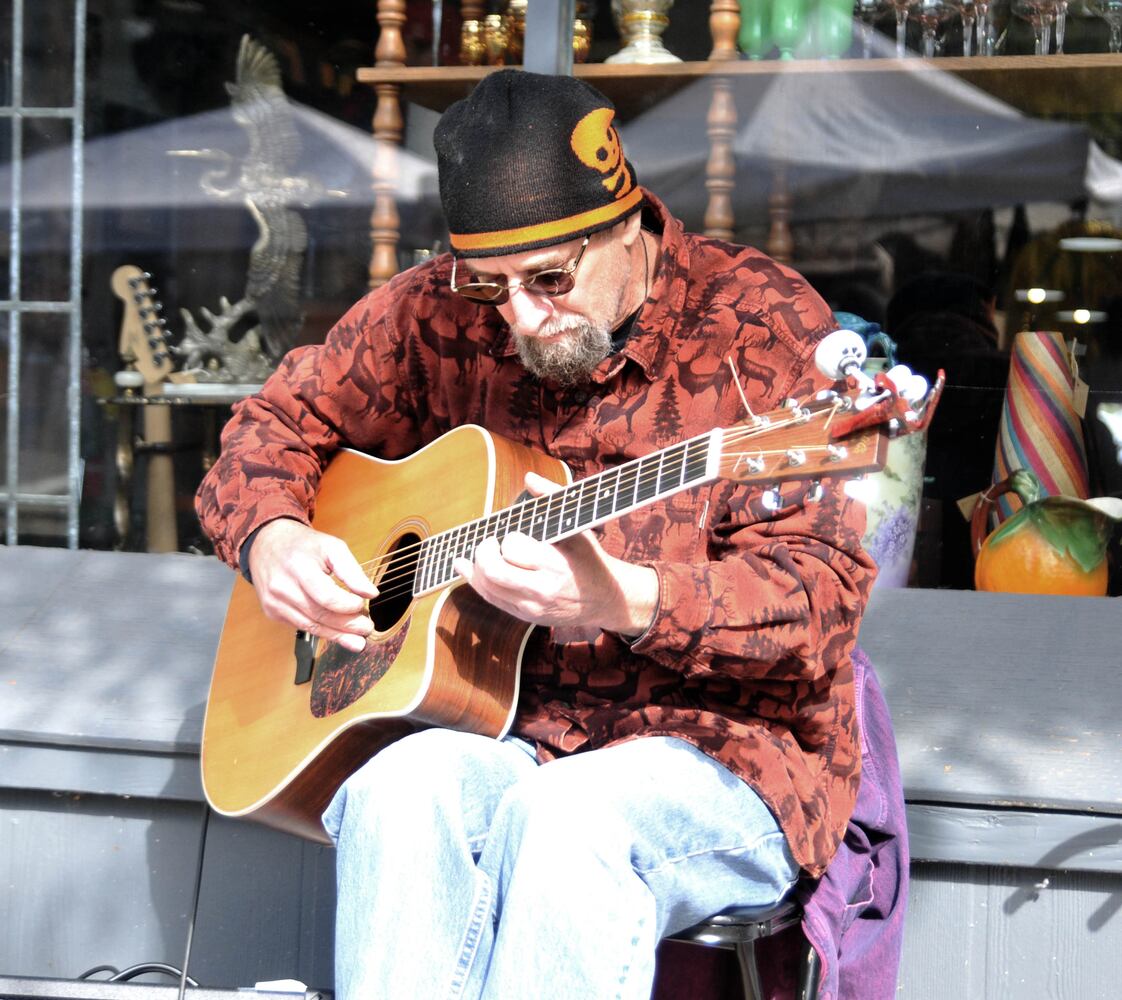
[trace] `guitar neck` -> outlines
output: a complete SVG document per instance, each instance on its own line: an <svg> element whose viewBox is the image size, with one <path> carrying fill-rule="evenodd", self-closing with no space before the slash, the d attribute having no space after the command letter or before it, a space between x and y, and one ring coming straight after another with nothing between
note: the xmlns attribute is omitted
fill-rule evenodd
<svg viewBox="0 0 1122 1000"><path fill-rule="evenodd" d="M517 532L547 543L557 542L600 525L653 502L718 478L722 453L722 430L716 429L670 447L597 474L543 496L527 498L490 515L426 538L422 544L414 589L417 595L440 589L459 579L452 565L456 558L472 558L478 545L487 538L499 538Z"/></svg>
<svg viewBox="0 0 1122 1000"><path fill-rule="evenodd" d="M891 420L904 434L922 425L907 423L908 407L894 390L882 389L866 398L861 388L842 393L829 390L727 429L718 428L539 497L527 497L493 514L425 538L399 569L411 576L415 597L434 591L459 580L452 563L459 558L472 559L480 542L518 532L550 544L607 522L650 503L721 477L744 483L818 479L861 474L883 467L887 442L886 426ZM941 385L940 380L926 409L927 420ZM867 405L857 405L859 396Z"/></svg>

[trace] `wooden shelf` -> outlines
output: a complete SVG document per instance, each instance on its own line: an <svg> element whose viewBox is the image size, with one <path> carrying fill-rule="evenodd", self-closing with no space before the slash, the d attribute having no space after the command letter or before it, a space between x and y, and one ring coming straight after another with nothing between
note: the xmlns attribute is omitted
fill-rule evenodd
<svg viewBox="0 0 1122 1000"><path fill-rule="evenodd" d="M895 75L906 73L950 73L1027 114L1083 116L1094 112L1115 112L1122 107L1122 55L1104 53L1055 56L946 57L930 60L917 57L904 59L693 62L659 65L582 64L575 67L575 75L597 86L616 103L625 119L656 104L684 85L711 76L759 79L762 84L784 74L809 77L837 74L869 73ZM370 84L399 84L406 88L405 99L439 111L466 94L495 67L371 67L358 70L358 80Z"/></svg>

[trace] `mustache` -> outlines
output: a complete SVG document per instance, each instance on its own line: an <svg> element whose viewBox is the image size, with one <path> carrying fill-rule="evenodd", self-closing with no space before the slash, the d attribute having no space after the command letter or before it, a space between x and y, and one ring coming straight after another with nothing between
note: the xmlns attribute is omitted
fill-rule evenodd
<svg viewBox="0 0 1122 1000"><path fill-rule="evenodd" d="M551 379L562 386L569 387L587 381L591 373L611 351L611 336L609 331L586 320L570 317L556 317L544 323L537 337L515 334L515 341L520 359L529 372L542 379Z"/></svg>

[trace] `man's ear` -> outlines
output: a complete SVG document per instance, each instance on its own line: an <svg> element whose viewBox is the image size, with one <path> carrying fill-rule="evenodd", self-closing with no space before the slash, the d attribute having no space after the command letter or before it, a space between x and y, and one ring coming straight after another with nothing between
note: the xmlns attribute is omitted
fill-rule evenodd
<svg viewBox="0 0 1122 1000"><path fill-rule="evenodd" d="M623 230L622 238L624 245L630 247L638 238L641 227L642 216L642 212L635 212L621 223Z"/></svg>

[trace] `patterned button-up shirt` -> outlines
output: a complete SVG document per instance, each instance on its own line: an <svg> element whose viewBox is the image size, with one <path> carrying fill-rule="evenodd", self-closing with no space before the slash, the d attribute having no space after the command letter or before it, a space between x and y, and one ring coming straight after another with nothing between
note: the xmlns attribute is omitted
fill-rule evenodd
<svg viewBox="0 0 1122 1000"><path fill-rule="evenodd" d="M322 344L291 352L259 394L239 404L223 435L223 453L199 489L197 511L221 558L236 566L240 547L255 528L279 516L309 520L322 467L344 445L399 460L459 424L474 423L563 460L578 479L710 429L745 420L744 402L759 414L827 384L813 364L816 342L833 328L831 312L801 277L757 251L684 233L655 198L648 196L644 223L662 234L656 274L624 347L601 362L586 386L562 389L529 375L516 355L509 330L494 308L471 304L449 291L450 258L445 255L403 273L353 306ZM819 875L835 851L855 802L860 766L850 654L875 570L860 546L865 511L837 485L827 484L819 500L803 503L803 488L789 485L778 511L767 508L762 488L721 480L636 509L595 530L609 553L653 567L660 583L658 610L648 630L634 642L599 630L535 629L523 655L520 702L512 731L536 743L541 760L646 735L673 735L691 742L756 788L776 816L801 867ZM454 475L438 489L455 489Z"/></svg>

